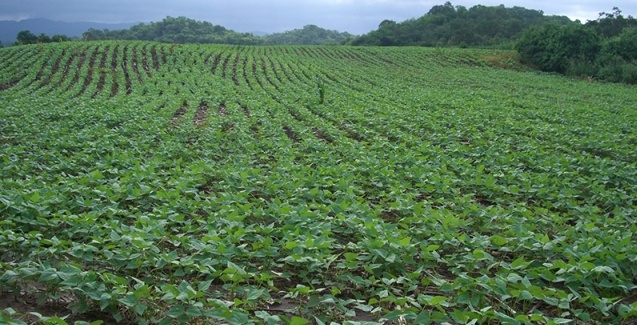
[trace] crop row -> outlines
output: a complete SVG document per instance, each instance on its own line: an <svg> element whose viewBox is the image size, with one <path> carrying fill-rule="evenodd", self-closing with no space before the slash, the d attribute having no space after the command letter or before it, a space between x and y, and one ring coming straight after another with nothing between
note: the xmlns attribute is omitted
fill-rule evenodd
<svg viewBox="0 0 637 325"><path fill-rule="evenodd" d="M637 122L635 89L625 85L593 84L554 76L498 69L483 59L494 51L408 48L270 47L175 45L138 42L97 42L14 47L1 50L0 108L1 161L0 178L0 291L63 300L76 315L98 310L112 318L143 322L196 322L204 318L232 324L389 321L416 323L597 323L629 321L637 312L634 297L637 286L637 249L634 244L637 185Z"/></svg>

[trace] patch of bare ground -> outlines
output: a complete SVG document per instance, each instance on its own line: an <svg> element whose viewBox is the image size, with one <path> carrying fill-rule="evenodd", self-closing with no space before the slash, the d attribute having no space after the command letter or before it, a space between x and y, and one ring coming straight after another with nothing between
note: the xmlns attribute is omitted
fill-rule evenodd
<svg viewBox="0 0 637 325"><path fill-rule="evenodd" d="M209 110L209 107L206 102L201 102L195 114L193 121L195 125L199 126L204 124Z"/></svg>
<svg viewBox="0 0 637 325"><path fill-rule="evenodd" d="M144 46L142 49L142 65L148 77L150 78L152 77L148 63L147 52L147 46Z"/></svg>
<svg viewBox="0 0 637 325"><path fill-rule="evenodd" d="M288 110L288 111L291 116L292 114L292 117L298 121L303 121L304 119L299 114L299 113L291 109Z"/></svg>
<svg viewBox="0 0 637 325"><path fill-rule="evenodd" d="M333 141L334 140L322 131L316 128L313 128L312 131L315 136L319 139L325 141L329 143L332 143Z"/></svg>
<svg viewBox="0 0 637 325"><path fill-rule="evenodd" d="M48 85L59 70L61 63L62 60L66 53L66 49L62 51L62 52L55 61L50 74L48 74L39 87L42 88Z"/></svg>
<svg viewBox="0 0 637 325"><path fill-rule="evenodd" d="M227 67L229 63L231 55L230 53L224 60L222 68L222 78L226 78L226 73Z"/></svg>
<svg viewBox="0 0 637 325"><path fill-rule="evenodd" d="M22 79L18 79L18 80L11 81L3 84L0 84L0 91L2 91L10 89L16 86L21 80Z"/></svg>
<svg viewBox="0 0 637 325"><path fill-rule="evenodd" d="M157 50L155 45L151 49L151 54L153 65L153 67L155 71L159 70L159 62Z"/></svg>
<svg viewBox="0 0 637 325"><path fill-rule="evenodd" d="M217 68L221 60L222 53L219 53L215 58L212 65L211 69L211 73L214 74L215 74Z"/></svg>
<svg viewBox="0 0 637 325"><path fill-rule="evenodd" d="M283 126L284 131L288 138L294 142L298 143L300 140L298 136L290 127L286 125L287 126Z"/></svg>
<svg viewBox="0 0 637 325"><path fill-rule="evenodd" d="M232 66L232 77L233 83L237 86L239 86L239 84L237 76L237 68L239 60L239 55L236 55L235 59Z"/></svg>
<svg viewBox="0 0 637 325"><path fill-rule="evenodd" d="M112 58L111 65L111 69L114 74L113 75L110 97L115 97L119 89L119 85L117 81L117 78L115 74L116 71L118 66L117 63L119 47L119 45L118 45L114 48L114 52Z"/></svg>
<svg viewBox="0 0 637 325"><path fill-rule="evenodd" d="M500 68L505 69L509 69L519 71L529 70L529 68L521 63L518 54L515 52L503 52L501 53L491 54L482 56L481 59L487 62L491 66Z"/></svg>
<svg viewBox="0 0 637 325"><path fill-rule="evenodd" d="M188 109L188 105L187 101L184 101L182 105L173 115L170 120L171 123L174 124L180 120L186 113Z"/></svg>
<svg viewBox="0 0 637 325"><path fill-rule="evenodd" d="M226 105L225 107L225 103L221 103L218 108L218 114L221 116L226 116L228 115Z"/></svg>
<svg viewBox="0 0 637 325"><path fill-rule="evenodd" d="M92 54L90 59L89 60L89 67L88 72L84 80L84 82L80 91L79 95L83 94L88 86L92 81L93 77L93 72L96 59L99 52L99 48L96 48Z"/></svg>
<svg viewBox="0 0 637 325"><path fill-rule="evenodd" d="M95 93L91 97L95 97L100 94L103 89L105 81L107 70L105 69L106 67L106 60L109 47L107 47L102 51L102 55L100 61L99 69L98 71L100 75Z"/></svg>
<svg viewBox="0 0 637 325"><path fill-rule="evenodd" d="M248 58L246 55L242 63L243 67L243 76L244 80L248 86L251 90L254 90L252 84L251 84L247 74L247 62Z"/></svg>
<svg viewBox="0 0 637 325"><path fill-rule="evenodd" d="M83 313L73 313L72 305L77 299L72 295L68 295L63 297L58 300L47 300L43 302L38 301L38 296L34 294L30 294L22 293L16 296L12 293L0 291L0 311L10 307L18 313L13 317L29 324L39 323L38 318L30 313L35 312L47 317L66 317L65 322L72 324L78 321L90 322L98 320L102 320L106 324L119 324L124 325L135 324L133 320L127 319L118 322L109 314L98 309L94 309Z"/></svg>
<svg viewBox="0 0 637 325"><path fill-rule="evenodd" d="M66 92L67 91L71 89L74 85L78 83L80 75L81 68L82 68L86 60L87 55L87 51L85 50L80 54L80 58L74 76L72 80L64 91Z"/></svg>
<svg viewBox="0 0 637 325"><path fill-rule="evenodd" d="M122 65L122 69L124 72L125 81L126 93L128 96L132 91L132 84L128 70L128 60L127 53L128 47L125 47L123 53Z"/></svg>
<svg viewBox="0 0 637 325"><path fill-rule="evenodd" d="M132 64L133 70L137 77L139 83L143 85L143 81L138 67L138 60L137 51L137 47L135 47L133 48L132 57Z"/></svg>
<svg viewBox="0 0 637 325"><path fill-rule="evenodd" d="M163 64L166 64L167 62L167 57L164 47L162 47L161 50L161 60Z"/></svg>
<svg viewBox="0 0 637 325"><path fill-rule="evenodd" d="M80 54L79 49L76 49L72 55L70 55L64 65L64 69L62 75L62 77L56 82L55 87L56 88L60 86L64 81L68 75L70 68L72 64L77 58Z"/></svg>
<svg viewBox="0 0 637 325"><path fill-rule="evenodd" d="M249 109L245 105L241 104L240 105L243 110L243 114L244 112L245 117L250 118L251 116Z"/></svg>
<svg viewBox="0 0 637 325"><path fill-rule="evenodd" d="M347 137L348 137L358 142L360 142L364 140L364 139L362 136L345 125L339 125L338 129L339 128L342 131L346 133Z"/></svg>

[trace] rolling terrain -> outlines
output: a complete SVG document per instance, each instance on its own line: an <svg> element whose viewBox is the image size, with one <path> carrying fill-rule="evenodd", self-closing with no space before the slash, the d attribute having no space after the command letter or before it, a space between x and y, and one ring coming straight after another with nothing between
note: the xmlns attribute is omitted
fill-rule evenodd
<svg viewBox="0 0 637 325"><path fill-rule="evenodd" d="M97 321L130 323L293 324L432 324L578 324L631 323L637 315L637 209L637 93L634 86L600 83L526 71L517 65L509 52L464 49L291 46L174 45L157 43L114 41L110 42L77 42L0 48L0 321L51 322Z"/></svg>

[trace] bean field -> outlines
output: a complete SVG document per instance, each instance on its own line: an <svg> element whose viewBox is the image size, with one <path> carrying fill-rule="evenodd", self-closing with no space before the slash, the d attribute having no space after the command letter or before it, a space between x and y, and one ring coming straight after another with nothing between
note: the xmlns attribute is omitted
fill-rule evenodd
<svg viewBox="0 0 637 325"><path fill-rule="evenodd" d="M0 323L85 324L441 324L635 324L637 311L637 87L566 78L522 69L508 52L474 49L278 46L176 45L146 42L107 41L18 46L0 50Z"/></svg>

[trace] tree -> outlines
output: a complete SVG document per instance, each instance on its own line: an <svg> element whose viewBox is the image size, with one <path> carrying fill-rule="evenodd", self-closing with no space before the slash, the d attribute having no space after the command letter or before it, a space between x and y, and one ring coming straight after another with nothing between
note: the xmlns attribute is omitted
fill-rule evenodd
<svg viewBox="0 0 637 325"><path fill-rule="evenodd" d="M577 64L584 64L593 62L597 56L601 47L601 40L594 32L582 25L577 25L561 26L553 24L548 24L538 28L534 28L526 32L520 39L515 47L519 54L523 62L531 64L544 71L553 72L566 73L570 65Z"/></svg>
<svg viewBox="0 0 637 325"><path fill-rule="evenodd" d="M18 33L16 38L17 42L16 41L17 45L35 44L38 40L38 37L29 31L27 30L23 30Z"/></svg>

